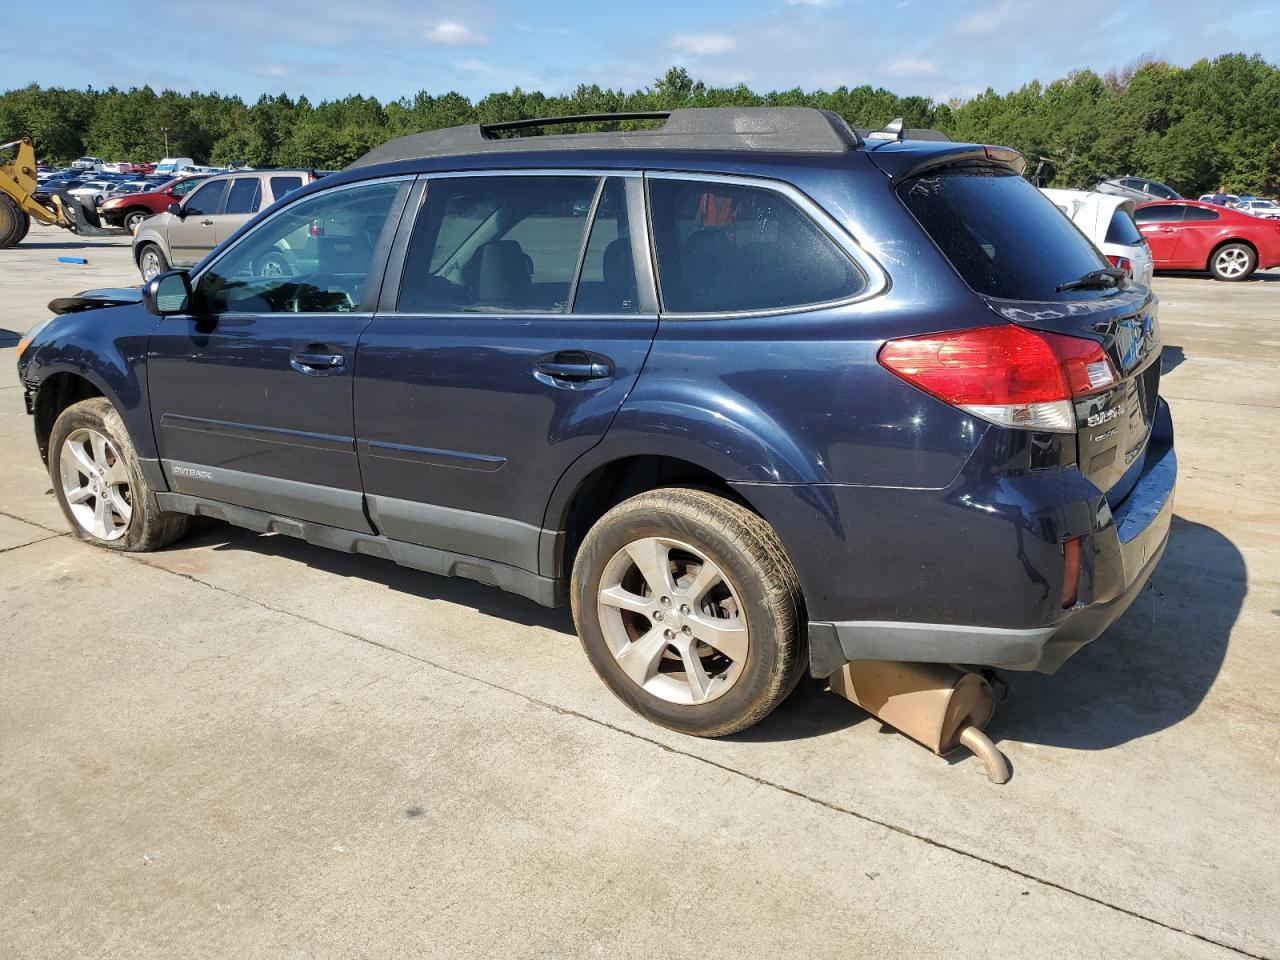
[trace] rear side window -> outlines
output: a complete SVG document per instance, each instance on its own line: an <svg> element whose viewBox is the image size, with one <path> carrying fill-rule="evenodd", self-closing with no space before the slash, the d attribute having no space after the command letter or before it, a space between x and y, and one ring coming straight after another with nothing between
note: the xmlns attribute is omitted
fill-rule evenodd
<svg viewBox="0 0 1280 960"><path fill-rule="evenodd" d="M1137 223L1151 223L1181 221L1185 207L1179 204L1168 205L1148 206L1139 208L1135 212L1135 219Z"/></svg>
<svg viewBox="0 0 1280 960"><path fill-rule="evenodd" d="M1147 186L1147 192L1153 196L1165 199L1178 199L1179 195L1171 188L1156 182L1149 182Z"/></svg>
<svg viewBox="0 0 1280 960"><path fill-rule="evenodd" d="M272 195L275 200L278 200L290 192L299 188L303 185L301 176L276 176L270 178L270 183Z"/></svg>
<svg viewBox="0 0 1280 960"><path fill-rule="evenodd" d="M654 178L649 181L649 197L663 307L669 313L723 313L761 311L809 306L847 299L865 288L865 278L833 239L778 190L713 181Z"/></svg>
<svg viewBox="0 0 1280 960"><path fill-rule="evenodd" d="M631 314L639 311L636 273L626 203L625 181L621 178L614 177L607 179L600 196L584 257L573 307L574 313Z"/></svg>
<svg viewBox="0 0 1280 960"><path fill-rule="evenodd" d="M591 176L489 176L434 179L429 185L407 253L398 306L401 312L421 313L494 312L566 312L599 179Z"/></svg>
<svg viewBox="0 0 1280 960"><path fill-rule="evenodd" d="M1143 239L1133 220L1124 208L1116 208L1112 214L1105 237L1105 243L1133 246L1141 244Z"/></svg>
<svg viewBox="0 0 1280 960"><path fill-rule="evenodd" d="M1183 219L1185 221L1211 221L1219 219L1219 215L1217 211L1198 207L1186 207Z"/></svg>
<svg viewBox="0 0 1280 960"><path fill-rule="evenodd" d="M233 179L226 201L224 212L228 214L248 214L257 212L260 206L261 192L261 180L257 177Z"/></svg>
<svg viewBox="0 0 1280 960"><path fill-rule="evenodd" d="M1025 179L1007 170L962 168L911 179L899 187L899 196L963 279L974 291L996 298L1019 300L1053 300L1065 297L1057 289L1059 285L1108 266L1089 240Z"/></svg>

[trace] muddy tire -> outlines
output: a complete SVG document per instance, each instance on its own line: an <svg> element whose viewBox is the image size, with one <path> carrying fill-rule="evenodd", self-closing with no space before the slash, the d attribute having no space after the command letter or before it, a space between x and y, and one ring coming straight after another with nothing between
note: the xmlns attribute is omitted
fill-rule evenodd
<svg viewBox="0 0 1280 960"><path fill-rule="evenodd" d="M19 207L13 199L6 195L0 194L0 249L11 247L17 244L25 235L29 227L29 218Z"/></svg>
<svg viewBox="0 0 1280 960"><path fill-rule="evenodd" d="M55 494L75 538L104 548L129 552L145 552L159 549L176 541L188 530L189 517L162 511L139 467L136 450L117 411L107 399L99 397L82 401L65 409L52 428L49 447L49 470Z"/></svg>
<svg viewBox="0 0 1280 960"><path fill-rule="evenodd" d="M573 616L586 655L607 686L628 706L651 721L680 732L701 737L726 736L751 726L767 716L794 688L807 668L806 620L798 581L777 535L764 520L739 503L709 491L684 487L645 492L614 507L590 529L576 558L570 588Z"/></svg>

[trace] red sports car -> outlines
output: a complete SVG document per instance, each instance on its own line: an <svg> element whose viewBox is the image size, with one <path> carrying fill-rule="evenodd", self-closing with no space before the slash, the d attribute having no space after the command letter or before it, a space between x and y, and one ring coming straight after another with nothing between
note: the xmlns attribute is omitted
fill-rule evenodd
<svg viewBox="0 0 1280 960"><path fill-rule="evenodd" d="M134 193L106 200L101 206L99 213L101 219L111 226L122 226L131 233L146 219L166 211L171 203L179 203L184 196L202 182L207 174L176 178L151 191Z"/></svg>
<svg viewBox="0 0 1280 960"><path fill-rule="evenodd" d="M1208 270L1217 280L1243 281L1256 270L1280 266L1280 222L1261 218L1236 210L1207 203L1185 200L1147 202L1136 207L1135 220L1149 247L1156 269Z"/></svg>

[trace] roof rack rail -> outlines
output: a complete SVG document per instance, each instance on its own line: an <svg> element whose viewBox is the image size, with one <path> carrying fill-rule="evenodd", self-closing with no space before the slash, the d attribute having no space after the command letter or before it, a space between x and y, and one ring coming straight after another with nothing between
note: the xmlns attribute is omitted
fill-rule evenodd
<svg viewBox="0 0 1280 960"><path fill-rule="evenodd" d="M555 117L523 119L479 125L482 132L501 132L547 126L565 125L581 123L593 123L650 120L667 120L670 116L672 111L639 111L635 112L602 113L559 116Z"/></svg>
<svg viewBox="0 0 1280 960"><path fill-rule="evenodd" d="M378 146L351 164L352 168L393 161L471 154L566 149L609 149L772 152L838 154L858 149L862 140L840 115L830 111L804 107L713 107L709 108L679 108L668 111L603 114L528 119L448 128L402 137ZM630 120L665 120L659 128L582 134L554 134L532 137L501 136L509 131L574 123L626 121Z"/></svg>

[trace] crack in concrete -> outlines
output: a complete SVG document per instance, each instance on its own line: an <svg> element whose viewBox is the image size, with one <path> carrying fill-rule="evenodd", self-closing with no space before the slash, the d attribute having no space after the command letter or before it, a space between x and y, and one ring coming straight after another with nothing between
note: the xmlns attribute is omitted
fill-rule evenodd
<svg viewBox="0 0 1280 960"><path fill-rule="evenodd" d="M274 613L289 617L335 634L379 649L517 698L560 715L573 717L751 782L875 826L1079 899L1253 960L1278 960L1170 923L1057 882L1029 873L1003 862L821 798L783 784L680 749L575 710L554 704L390 645L243 594L187 573L167 569L138 555L119 553L122 558L236 598ZM54 536L0 551L20 549L68 535L35 522L0 511L0 515L52 532Z"/></svg>

